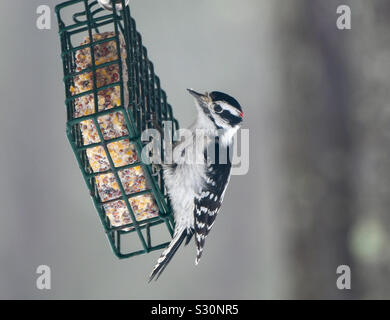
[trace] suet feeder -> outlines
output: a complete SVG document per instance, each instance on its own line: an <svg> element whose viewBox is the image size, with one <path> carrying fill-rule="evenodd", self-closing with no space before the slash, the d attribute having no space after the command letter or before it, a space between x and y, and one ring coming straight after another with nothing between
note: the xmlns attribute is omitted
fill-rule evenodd
<svg viewBox="0 0 390 320"><path fill-rule="evenodd" d="M141 141L141 134L145 129L157 126L163 127L163 121L172 121L172 136L178 128L178 123L174 117L165 92L161 89L159 78L155 75L152 62L148 59L147 50L142 44L142 38L130 13L130 9L125 0L118 0L111 10L104 10L97 1L85 0L70 0L56 6L56 13L58 21L63 65L67 114L66 133L113 251L118 258L127 258L161 249L167 246L168 242L156 243L152 236L156 226L164 227L169 238L173 235L174 223L161 171L141 161L141 153L145 143ZM144 210L146 198L156 209L153 214ZM136 180L144 187L134 192L131 184ZM125 250L128 246L124 241L130 241L132 247L137 244L136 250ZM131 145L130 156L123 149ZM112 123L106 124L110 120L116 121L116 128ZM139 175L131 175L136 168ZM87 62L81 67L82 58ZM106 81L107 75L113 81ZM103 155L104 159L94 159ZM91 140L86 144L87 136ZM121 161L130 159L128 163ZM126 158L120 158L124 153Z"/></svg>

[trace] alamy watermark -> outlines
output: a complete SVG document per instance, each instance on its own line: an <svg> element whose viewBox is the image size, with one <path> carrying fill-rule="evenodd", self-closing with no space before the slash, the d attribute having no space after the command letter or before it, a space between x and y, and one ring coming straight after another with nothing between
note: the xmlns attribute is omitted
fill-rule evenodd
<svg viewBox="0 0 390 320"><path fill-rule="evenodd" d="M341 265L337 267L336 274L338 274L339 275L336 282L336 285L339 290L350 290L351 288L351 270L349 266L347 265Z"/></svg>
<svg viewBox="0 0 390 320"><path fill-rule="evenodd" d="M350 6L346 5L341 5L337 7L336 13L339 15L336 22L336 25L339 30L351 30L352 26L352 21L351 14L352 12Z"/></svg>
<svg viewBox="0 0 390 320"><path fill-rule="evenodd" d="M226 131L222 130L218 130L212 134L208 131L198 129L194 131L187 129L178 129L172 137L172 121L163 121L163 139L159 130L155 129L148 129L144 130L141 136L141 140L146 143L141 155L142 160L145 164L164 165L179 164L200 165L206 162L209 164L226 164L230 162L232 165L232 175L246 175L249 170L249 129L241 129L231 137L226 137ZM234 140L231 148L226 148L225 141L230 138Z"/></svg>
<svg viewBox="0 0 390 320"><path fill-rule="evenodd" d="M351 6L343 4L338 6L336 10L336 13L338 16L336 20L336 25L339 30L351 30L352 26L351 24L352 20L351 15ZM40 30L51 30L51 9L49 5L39 5L37 8L36 13L38 16L36 23L36 27ZM106 4L107 1L108 0L99 0Z"/></svg>
<svg viewBox="0 0 390 320"><path fill-rule="evenodd" d="M51 269L49 266L45 265L41 265L37 267L36 272L39 275L36 281L36 285L37 289L42 290L50 290L51 288Z"/></svg>
<svg viewBox="0 0 390 320"><path fill-rule="evenodd" d="M36 27L40 30L50 30L51 28L51 10L49 6L47 5L41 5L37 7L36 13L39 15L36 22Z"/></svg>

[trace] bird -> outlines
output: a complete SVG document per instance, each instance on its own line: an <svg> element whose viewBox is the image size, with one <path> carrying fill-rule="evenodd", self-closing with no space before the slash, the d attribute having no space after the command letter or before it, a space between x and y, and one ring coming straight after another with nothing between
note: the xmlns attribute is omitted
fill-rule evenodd
<svg viewBox="0 0 390 320"><path fill-rule="evenodd" d="M244 115L241 106L237 100L228 94L217 91L203 94L190 89L186 89L194 98L197 111L197 118L193 125L189 128L194 145L183 142L176 143L173 147L173 154L181 155L170 164L162 164L163 176L172 207L175 224L174 234L172 240L162 253L149 277L149 282L158 279L183 242L188 245L194 235L197 252L195 262L197 266L201 258L206 239L213 226L217 215L220 210L227 186L230 180L232 164L228 155L233 143L233 138L243 120ZM191 160L196 157L196 161L183 161L184 156Z"/></svg>

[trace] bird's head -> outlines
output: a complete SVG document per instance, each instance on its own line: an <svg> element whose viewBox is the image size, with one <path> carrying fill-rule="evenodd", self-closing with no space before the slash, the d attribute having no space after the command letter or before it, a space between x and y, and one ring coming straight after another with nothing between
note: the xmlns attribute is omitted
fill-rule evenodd
<svg viewBox="0 0 390 320"><path fill-rule="evenodd" d="M243 112L241 107L237 100L230 96L224 93L216 91L209 93L202 94L188 88L189 93L195 98L197 107L198 107L199 117L198 122L200 119L203 123L203 127L207 128L208 126L213 127L212 129L232 131L235 133L239 127L240 124L243 120Z"/></svg>

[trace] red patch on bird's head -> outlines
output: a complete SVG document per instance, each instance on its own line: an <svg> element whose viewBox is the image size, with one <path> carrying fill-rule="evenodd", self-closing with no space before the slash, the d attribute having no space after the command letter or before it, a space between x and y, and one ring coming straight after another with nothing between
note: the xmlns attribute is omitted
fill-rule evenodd
<svg viewBox="0 0 390 320"><path fill-rule="evenodd" d="M244 117L244 113L242 111L240 114L241 119L242 118Z"/></svg>

